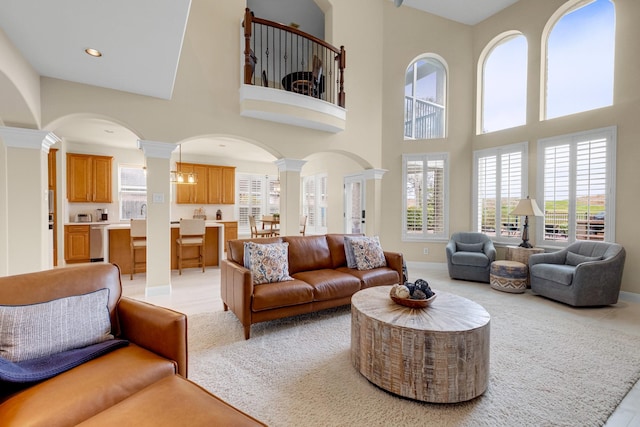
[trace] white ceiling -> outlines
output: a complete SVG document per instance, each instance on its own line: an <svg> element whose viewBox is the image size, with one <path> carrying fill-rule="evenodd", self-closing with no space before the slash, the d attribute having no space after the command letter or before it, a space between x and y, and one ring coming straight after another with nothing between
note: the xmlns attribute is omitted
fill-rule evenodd
<svg viewBox="0 0 640 427"><path fill-rule="evenodd" d="M40 75L164 99L171 98L190 8L191 0L0 0L0 26L15 46ZM402 7L411 7L467 24L476 24L518 0L404 0ZM118 147L135 148L137 138L132 132L116 124L102 120L85 118L61 126L53 131L62 138ZM182 150L186 153L207 147L205 154L217 156L241 154L243 159L247 160L247 151L259 151L255 157L265 160L265 152L246 142L233 141L233 150L226 149L230 141L209 139L204 142L188 142ZM95 59L84 52L88 47L100 50L104 56ZM271 0L270 5L277 6L278 0Z"/></svg>

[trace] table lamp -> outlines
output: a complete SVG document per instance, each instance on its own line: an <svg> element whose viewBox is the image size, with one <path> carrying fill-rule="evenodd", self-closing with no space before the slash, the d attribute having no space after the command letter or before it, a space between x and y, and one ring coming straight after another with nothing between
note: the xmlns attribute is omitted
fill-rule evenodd
<svg viewBox="0 0 640 427"><path fill-rule="evenodd" d="M525 216L525 220L523 228L522 237L522 242L518 247L529 248L533 247L528 241L528 215L539 216L544 216L544 214L539 208L536 203L535 199L530 199L528 195L526 199L521 199L518 203L514 210L510 212L510 215L521 216Z"/></svg>

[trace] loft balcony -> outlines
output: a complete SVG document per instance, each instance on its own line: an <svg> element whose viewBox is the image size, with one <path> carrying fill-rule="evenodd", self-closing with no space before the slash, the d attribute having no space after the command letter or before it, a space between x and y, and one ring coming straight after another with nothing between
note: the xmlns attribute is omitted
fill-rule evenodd
<svg viewBox="0 0 640 427"><path fill-rule="evenodd" d="M346 126L346 117L344 83L344 70L346 66L346 53L343 46L337 48L311 35L292 27L253 16L253 12L246 8L243 23L244 45L241 49L241 55L244 60L243 79L240 89L241 116L249 117L329 132L336 133L344 130Z"/></svg>

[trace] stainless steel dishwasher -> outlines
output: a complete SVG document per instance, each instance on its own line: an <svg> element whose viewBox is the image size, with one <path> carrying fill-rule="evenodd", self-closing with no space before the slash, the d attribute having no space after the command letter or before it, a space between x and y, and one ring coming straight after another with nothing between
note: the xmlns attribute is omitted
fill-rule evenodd
<svg viewBox="0 0 640 427"><path fill-rule="evenodd" d="M106 230L106 226L94 224L90 226L90 262L100 262L104 261L104 234Z"/></svg>

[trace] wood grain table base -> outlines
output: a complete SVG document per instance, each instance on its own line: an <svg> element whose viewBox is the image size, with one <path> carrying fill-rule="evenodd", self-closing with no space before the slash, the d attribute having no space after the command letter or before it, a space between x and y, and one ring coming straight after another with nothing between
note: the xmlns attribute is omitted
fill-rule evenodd
<svg viewBox="0 0 640 427"><path fill-rule="evenodd" d="M470 300L448 293L435 291L438 297L426 309L413 309L396 304L389 297L390 286L379 286L357 292L352 298L351 358L353 366L373 384L398 395L422 401L437 403L452 403L470 400L484 393L488 384L490 352L490 316L482 306Z"/></svg>

